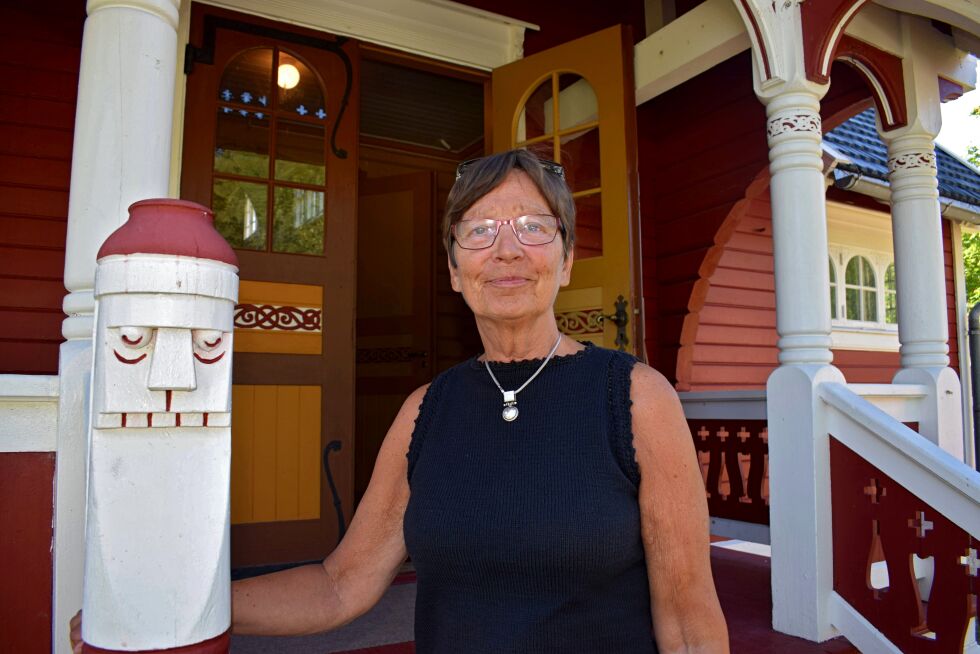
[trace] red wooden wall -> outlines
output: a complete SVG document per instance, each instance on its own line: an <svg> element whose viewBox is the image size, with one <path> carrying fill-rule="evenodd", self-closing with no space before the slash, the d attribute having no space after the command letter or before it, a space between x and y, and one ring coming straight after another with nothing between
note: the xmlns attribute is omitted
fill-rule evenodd
<svg viewBox="0 0 980 654"><path fill-rule="evenodd" d="M0 652L51 652L52 546L53 491L55 463L55 453L0 453Z"/></svg>
<svg viewBox="0 0 980 654"><path fill-rule="evenodd" d="M0 4L0 107L0 373L53 374L57 372L62 315L64 253L76 93L85 3L74 0L52 0L44 2L13 0Z"/></svg>
<svg viewBox="0 0 980 654"><path fill-rule="evenodd" d="M755 96L752 85L750 54L745 52L637 107L644 297L646 312L646 350L650 363L670 379L674 380L681 335L701 270L718 231L736 202L743 199L747 186L768 163L764 107Z"/></svg>
<svg viewBox="0 0 980 654"><path fill-rule="evenodd" d="M689 322L697 324L691 338L682 343L676 372L678 387L684 390L764 389L768 376L778 363L773 277L771 209L767 174L762 173L750 187L744 200L736 205L721 231L727 238L719 248L717 266L708 280L703 302ZM895 352L833 350L833 362L844 374L848 381L858 383L889 383L899 367L899 354ZM959 371L951 231L948 221L943 221L944 252L950 344L950 366ZM867 205L863 198L850 193L838 193L833 196L839 200L852 196L856 204Z"/></svg>

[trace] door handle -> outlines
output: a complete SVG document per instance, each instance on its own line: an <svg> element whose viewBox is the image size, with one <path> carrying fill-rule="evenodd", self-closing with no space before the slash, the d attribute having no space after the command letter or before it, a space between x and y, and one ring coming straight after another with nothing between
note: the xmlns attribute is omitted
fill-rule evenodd
<svg viewBox="0 0 980 654"><path fill-rule="evenodd" d="M627 311L628 301L620 294L614 304L615 309L615 313L611 314L603 314L598 318L604 323L607 319L617 326L617 335L615 341L618 350L625 351L627 345L629 345L629 339L627 335L626 328L629 321L629 315Z"/></svg>

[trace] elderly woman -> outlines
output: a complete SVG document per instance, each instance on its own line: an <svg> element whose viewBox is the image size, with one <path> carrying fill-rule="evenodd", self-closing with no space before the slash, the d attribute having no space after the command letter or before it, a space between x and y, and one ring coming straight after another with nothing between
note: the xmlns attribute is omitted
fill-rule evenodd
<svg viewBox="0 0 980 654"><path fill-rule="evenodd" d="M663 376L625 354L579 343L559 333L552 308L559 289L569 282L573 262L574 204L561 167L520 149L461 164L448 203L443 231L452 283L474 313L485 353L450 369L408 397L387 434L368 487L344 540L322 563L237 582L233 586L233 630L240 634L301 634L329 630L353 620L377 603L408 554L417 568L416 645L419 654L728 652L727 631L710 574L707 507L695 452L676 394Z"/></svg>

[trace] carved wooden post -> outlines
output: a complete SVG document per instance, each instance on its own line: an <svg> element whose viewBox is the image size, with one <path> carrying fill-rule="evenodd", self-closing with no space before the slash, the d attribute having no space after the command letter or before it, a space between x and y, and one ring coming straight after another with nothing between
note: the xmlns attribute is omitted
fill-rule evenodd
<svg viewBox="0 0 980 654"><path fill-rule="evenodd" d="M130 206L130 220L111 235L99 250L95 285L96 311L83 608L85 653L132 651L228 652L230 619L229 512L231 381L233 313L238 291L237 260L233 251L214 229L212 212L197 204L174 200L146 200Z"/></svg>

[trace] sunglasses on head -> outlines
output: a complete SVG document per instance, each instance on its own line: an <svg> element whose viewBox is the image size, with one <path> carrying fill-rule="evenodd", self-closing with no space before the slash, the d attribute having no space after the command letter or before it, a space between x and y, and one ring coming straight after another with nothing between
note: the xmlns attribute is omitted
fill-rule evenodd
<svg viewBox="0 0 980 654"><path fill-rule="evenodd" d="M550 160L538 159L539 163L544 170L558 177L564 181L565 179L565 168L560 164ZM458 165L456 170L455 179L457 181L461 178L467 169L477 162L482 160L483 157L468 160L463 162Z"/></svg>

